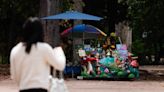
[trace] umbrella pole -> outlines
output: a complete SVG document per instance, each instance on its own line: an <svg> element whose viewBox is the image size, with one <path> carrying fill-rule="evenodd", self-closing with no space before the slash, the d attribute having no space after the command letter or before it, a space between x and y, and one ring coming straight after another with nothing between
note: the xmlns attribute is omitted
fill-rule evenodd
<svg viewBox="0 0 164 92"><path fill-rule="evenodd" d="M72 49L73 47L72 52L73 52L72 55L73 53L72 58L72 66L74 66L74 61L75 63L74 59L75 61L74 56L74 43L73 34L73 30L74 30L72 25L72 47L73 45ZM74 78L74 72L73 67L71 72L72 74L72 78Z"/></svg>
<svg viewBox="0 0 164 92"><path fill-rule="evenodd" d="M84 46L84 31L82 34L82 40Z"/></svg>
<svg viewBox="0 0 164 92"><path fill-rule="evenodd" d="M72 42L73 46L72 44L73 48L73 49L72 53L73 51L72 55L73 53L72 57L72 66L76 66L74 65L75 63L75 56L73 55L77 54L75 52L75 47L74 34L74 24L72 20ZM72 72L72 78L74 78L74 71L73 68L71 74Z"/></svg>

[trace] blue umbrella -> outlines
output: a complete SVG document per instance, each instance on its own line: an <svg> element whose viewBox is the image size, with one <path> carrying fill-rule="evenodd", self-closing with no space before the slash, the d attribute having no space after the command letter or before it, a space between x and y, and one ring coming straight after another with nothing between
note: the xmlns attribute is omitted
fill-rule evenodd
<svg viewBox="0 0 164 92"><path fill-rule="evenodd" d="M102 19L103 19L103 18L96 16L88 14L83 13L76 11L66 11L66 12L55 15L45 17L41 18L47 20L62 19L65 19L70 20L68 19L73 20L94 20L98 21Z"/></svg>

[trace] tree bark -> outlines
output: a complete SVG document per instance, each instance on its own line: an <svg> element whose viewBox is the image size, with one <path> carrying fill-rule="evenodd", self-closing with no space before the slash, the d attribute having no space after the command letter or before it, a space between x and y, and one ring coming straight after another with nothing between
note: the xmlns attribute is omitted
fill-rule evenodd
<svg viewBox="0 0 164 92"><path fill-rule="evenodd" d="M49 42L47 43L52 44L50 45L54 47L56 46L60 43L59 28L59 21L57 20L43 20L44 30L45 30L44 37L45 42ZM60 12L59 6L61 1L59 0L40 0L40 14L39 12L40 17L42 17L56 14Z"/></svg>

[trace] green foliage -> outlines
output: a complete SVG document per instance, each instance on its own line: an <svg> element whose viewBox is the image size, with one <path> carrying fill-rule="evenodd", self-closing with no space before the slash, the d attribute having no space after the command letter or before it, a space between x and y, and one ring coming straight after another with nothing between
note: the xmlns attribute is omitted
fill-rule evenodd
<svg viewBox="0 0 164 92"><path fill-rule="evenodd" d="M73 8L73 2L71 2L68 0L63 0L63 1L60 6L61 11L66 11L74 9Z"/></svg>
<svg viewBox="0 0 164 92"><path fill-rule="evenodd" d="M132 49L134 54L138 55L142 53L144 53L144 43L140 40L135 40L132 45Z"/></svg>
<svg viewBox="0 0 164 92"><path fill-rule="evenodd" d="M164 13L163 14L164 6L164 1L162 0L120 0L120 2L124 2L125 5L126 3L129 7L128 8L128 13L127 18L128 16L131 22L131 26L134 32L141 31L141 32L145 31L149 33L148 35L154 37L158 37L157 35L155 36L155 34L153 33L161 32L161 29L164 29L163 25L163 21L160 20L164 18L163 17ZM154 40L156 39L150 38ZM141 33L140 35L142 35ZM153 34L154 36L152 36Z"/></svg>
<svg viewBox="0 0 164 92"><path fill-rule="evenodd" d="M75 8L77 7L74 7L74 1L72 0L62 0L62 2L60 6L61 11L75 10L77 10ZM83 8L85 5L85 3L84 2L80 2L80 4Z"/></svg>
<svg viewBox="0 0 164 92"><path fill-rule="evenodd" d="M162 0L119 0L119 4L120 3L128 5L128 12L127 17L128 17L130 21L130 25L133 31L133 51L135 51L135 53L139 53L141 52L150 54L154 53L158 53L161 48L159 48L159 44L162 42L161 39L164 35L164 21L162 20L164 15L164 1ZM143 32L147 32L147 37L143 38L142 37Z"/></svg>

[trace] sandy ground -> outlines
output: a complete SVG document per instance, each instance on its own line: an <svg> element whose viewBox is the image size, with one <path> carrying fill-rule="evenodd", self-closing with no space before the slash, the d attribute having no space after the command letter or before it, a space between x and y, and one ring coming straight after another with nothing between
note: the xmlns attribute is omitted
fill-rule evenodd
<svg viewBox="0 0 164 92"><path fill-rule="evenodd" d="M69 91L70 92L164 92L164 66L148 66L144 67L144 66L139 68L142 70L144 70L144 71L141 75L139 80L131 81L124 81L100 80L83 80L69 79L65 80L66 85L67 84ZM18 92L18 88L15 82L10 79L9 76L5 76L9 73L6 74L6 72L2 73L1 71L1 75L6 75L4 76L0 76L0 92Z"/></svg>
<svg viewBox="0 0 164 92"><path fill-rule="evenodd" d="M1 80L0 83L0 92L18 92L17 88L18 90L18 88L16 84L16 82L15 84L12 80L8 79L4 79L6 80Z"/></svg>
<svg viewBox="0 0 164 92"><path fill-rule="evenodd" d="M132 81L116 81L94 80L79 80L73 79L69 79L65 81L68 87L69 91L70 92L164 92L164 81L138 81L140 80ZM10 79L7 79L0 81L0 92L18 92L18 88L16 84L11 80Z"/></svg>

